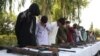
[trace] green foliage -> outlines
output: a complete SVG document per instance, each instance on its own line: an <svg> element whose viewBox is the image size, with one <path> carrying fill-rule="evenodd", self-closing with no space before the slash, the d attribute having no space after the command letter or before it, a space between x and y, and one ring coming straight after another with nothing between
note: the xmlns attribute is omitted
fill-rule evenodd
<svg viewBox="0 0 100 56"><path fill-rule="evenodd" d="M16 46L17 44L16 36L14 35L0 35L0 46Z"/></svg>
<svg viewBox="0 0 100 56"><path fill-rule="evenodd" d="M87 7L85 6L89 3L88 2L87 0L29 0L36 3L40 6L41 14L42 15L52 16L53 20L54 21L55 21L61 17L66 17L67 19L74 20L79 20L80 22L80 12L81 8ZM26 0L4 0L0 0L0 34L10 34L14 32L14 27L12 30L10 26L9 27L10 24L14 25L16 20L15 19L16 17L13 10L14 10L15 3L14 5L15 1L19 2L18 3L18 8L19 6L18 10L19 9L23 6L24 6ZM9 8L9 13L5 10L8 8Z"/></svg>
<svg viewBox="0 0 100 56"><path fill-rule="evenodd" d="M0 0L0 12L2 12L6 7L6 2L5 1L7 0Z"/></svg>
<svg viewBox="0 0 100 56"><path fill-rule="evenodd" d="M15 19L16 17L13 15L9 13L10 14L5 13L1 13L0 16L1 16L0 21L0 35L5 34L9 34L7 35L12 34L14 33L14 29Z"/></svg>
<svg viewBox="0 0 100 56"><path fill-rule="evenodd" d="M60 17L65 17L70 20L79 20L79 24L81 21L80 19L81 9L86 7L88 3L88 0L31 0L31 1L36 3L39 4L41 12L41 15L52 15L52 17L54 21L58 19ZM57 7L56 8L56 6L57 6Z"/></svg>
<svg viewBox="0 0 100 56"><path fill-rule="evenodd" d="M88 0L28 0L32 2L32 3L34 2L38 4L40 8L41 14L42 15L52 16L53 20L54 21L55 21L61 17L66 17L67 19L74 20L79 20L80 23L81 20L80 19L81 9L86 7L88 3ZM16 41L17 43L15 35L11 35L14 34L14 27L9 26L12 25L14 26L15 24L16 19L15 21L16 16L14 12L15 6L16 5L18 5L18 9L19 11L21 7L24 6L24 5L26 1L27 0L0 0L0 45L5 45L9 46L16 45ZM7 10L5 9L9 8L9 12L7 12ZM17 3L19 4L15 4L15 1L19 2ZM96 33L98 33L97 30ZM6 35L3 35L4 34Z"/></svg>
<svg viewBox="0 0 100 56"><path fill-rule="evenodd" d="M0 13L1 11L4 12L6 11L6 8L9 8L9 11L13 12L14 8L14 4L15 0L0 0Z"/></svg>
<svg viewBox="0 0 100 56"><path fill-rule="evenodd" d="M100 37L100 29L95 29L94 32L96 36L96 37Z"/></svg>
<svg viewBox="0 0 100 56"><path fill-rule="evenodd" d="M54 19L53 20L55 21L60 18L58 17L62 15L61 12L61 8L60 8L58 3L55 3L52 8L53 16Z"/></svg>
<svg viewBox="0 0 100 56"><path fill-rule="evenodd" d="M47 15L51 16L52 15L53 20L56 20L60 17L65 17L71 20L79 20L80 22L80 19L81 9L87 6L88 2L88 0L29 0L29 1L37 3L40 7L41 13L41 15L45 15L49 16ZM10 5L8 6L10 11L13 12L14 8L13 9L15 1L19 2L18 3L18 9L20 9L23 5L24 7L24 5L26 1L27 0L0 0L1 4L0 2L0 6L2 6L1 9L2 11L4 8L4 11L7 6L8 3ZM55 7L55 3L57 7L58 5L58 8ZM52 9L53 8L55 9Z"/></svg>

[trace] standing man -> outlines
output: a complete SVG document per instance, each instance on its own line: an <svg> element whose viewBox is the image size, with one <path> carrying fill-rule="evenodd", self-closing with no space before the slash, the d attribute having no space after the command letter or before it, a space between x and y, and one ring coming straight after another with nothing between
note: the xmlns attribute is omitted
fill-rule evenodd
<svg viewBox="0 0 100 56"><path fill-rule="evenodd" d="M57 22L58 26L59 26L56 38L56 44L59 44L57 45L64 43L68 42L67 41L66 29L65 18L60 18Z"/></svg>
<svg viewBox="0 0 100 56"><path fill-rule="evenodd" d="M66 21L66 26L67 34L66 32L67 36L67 42L71 44L74 44L74 40L73 33L74 35L74 30L70 25L70 21Z"/></svg>
<svg viewBox="0 0 100 56"><path fill-rule="evenodd" d="M44 45L49 45L49 38L48 37L50 36L48 36L51 29L48 24L48 17L46 16L42 16L42 17L39 23L37 23L36 32L37 43L39 46Z"/></svg>
<svg viewBox="0 0 100 56"><path fill-rule="evenodd" d="M15 27L15 32L17 37L18 43L19 48L20 47L31 46L36 46L37 45L36 42L35 32L36 26L36 15L37 17L40 13L39 6L37 4L33 3L34 4L30 4L32 5L28 8L30 9L25 10L27 11L22 12L18 15Z"/></svg>

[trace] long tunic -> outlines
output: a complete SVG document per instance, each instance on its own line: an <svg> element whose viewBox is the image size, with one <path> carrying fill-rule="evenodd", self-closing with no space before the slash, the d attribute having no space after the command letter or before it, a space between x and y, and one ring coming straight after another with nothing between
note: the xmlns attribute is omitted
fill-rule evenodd
<svg viewBox="0 0 100 56"><path fill-rule="evenodd" d="M83 40L81 35L81 31L77 29L75 29L76 35L76 42L82 41Z"/></svg>
<svg viewBox="0 0 100 56"><path fill-rule="evenodd" d="M35 16L29 14L28 11L26 11L21 13L20 13L17 18L17 21L15 27L15 31L17 38L18 42L18 46L20 47L31 46L29 45L36 46L36 41L35 34L36 24L36 20Z"/></svg>
<svg viewBox="0 0 100 56"><path fill-rule="evenodd" d="M63 40L65 44L67 42L67 38L66 31L63 27L59 27L58 30L56 38L56 44L59 44L63 43Z"/></svg>
<svg viewBox="0 0 100 56"><path fill-rule="evenodd" d="M90 33L88 38L88 42L91 42L89 43L94 42L96 41L94 40L96 40L94 35Z"/></svg>
<svg viewBox="0 0 100 56"><path fill-rule="evenodd" d="M39 23L37 23L36 32L37 44L40 45L49 45L48 34L49 34L49 30L50 30L48 26L48 24L46 24L46 27L43 26Z"/></svg>
<svg viewBox="0 0 100 56"><path fill-rule="evenodd" d="M73 33L74 33L74 29L70 27L67 27L67 42L72 43L74 42Z"/></svg>
<svg viewBox="0 0 100 56"><path fill-rule="evenodd" d="M83 40L84 41L86 42L87 40L87 32L86 31L83 31L81 32Z"/></svg>
<svg viewBox="0 0 100 56"><path fill-rule="evenodd" d="M51 29L52 29L49 34L49 44L52 45L50 44L55 44L56 43L55 39L56 41L57 30L58 32L58 27L56 22L52 22L51 25Z"/></svg>

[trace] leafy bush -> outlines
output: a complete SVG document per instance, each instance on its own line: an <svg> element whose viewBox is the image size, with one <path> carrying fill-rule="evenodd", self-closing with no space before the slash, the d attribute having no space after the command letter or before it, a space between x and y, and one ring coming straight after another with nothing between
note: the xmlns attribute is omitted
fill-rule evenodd
<svg viewBox="0 0 100 56"><path fill-rule="evenodd" d="M0 35L4 35L5 34L9 35L10 34L14 34L14 27L15 23L16 19L15 21L16 17L13 13L1 12L0 13Z"/></svg>
<svg viewBox="0 0 100 56"><path fill-rule="evenodd" d="M8 35L12 33L14 33L14 28L15 22L13 21L8 17L4 17L0 18L0 35L4 34L8 34Z"/></svg>
<svg viewBox="0 0 100 56"><path fill-rule="evenodd" d="M95 29L94 34L95 32L96 37L100 37L100 29Z"/></svg>
<svg viewBox="0 0 100 56"><path fill-rule="evenodd" d="M17 44L16 36L14 35L0 35L0 46L16 46Z"/></svg>

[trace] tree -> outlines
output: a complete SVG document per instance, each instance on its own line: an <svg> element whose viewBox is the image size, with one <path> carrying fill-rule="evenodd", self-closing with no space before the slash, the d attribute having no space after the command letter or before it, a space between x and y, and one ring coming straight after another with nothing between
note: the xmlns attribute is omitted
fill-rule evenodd
<svg viewBox="0 0 100 56"><path fill-rule="evenodd" d="M93 22L91 22L90 29L88 30L93 31Z"/></svg>
<svg viewBox="0 0 100 56"><path fill-rule="evenodd" d="M100 37L100 29L95 28L97 29L94 30L94 34L95 32L96 37Z"/></svg>
<svg viewBox="0 0 100 56"><path fill-rule="evenodd" d="M14 32L14 28L11 27L11 25L14 26L15 22L16 15L15 14L13 10L14 10L14 6L13 8L14 2L16 0L0 0L0 35L3 34L9 34ZM7 10L8 8L8 12Z"/></svg>
<svg viewBox="0 0 100 56"><path fill-rule="evenodd" d="M60 17L65 17L70 20L79 20L79 22L81 22L80 18L81 10L82 8L87 7L85 6L89 3L88 2L87 0L28 0L33 2L32 3L34 2L38 4L40 6L41 14L42 15L53 16L51 17L55 19L53 20L57 19L56 20ZM18 2L18 9L20 9L23 5L24 7L24 5L26 1L27 0L2 0L0 1L3 2L2 5L0 5L0 6L4 6L2 7L4 8L0 7L3 9L6 8L7 4L9 4L9 10L12 11L13 11L13 6L15 2L16 1ZM54 6L58 6L58 8L56 7Z"/></svg>
<svg viewBox="0 0 100 56"><path fill-rule="evenodd" d="M8 34L8 35L15 32L14 31L15 20L13 20L17 17L13 14L9 13L2 13L1 15L0 13L1 18L0 19L0 35L4 34Z"/></svg>

